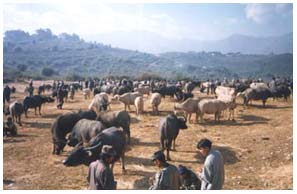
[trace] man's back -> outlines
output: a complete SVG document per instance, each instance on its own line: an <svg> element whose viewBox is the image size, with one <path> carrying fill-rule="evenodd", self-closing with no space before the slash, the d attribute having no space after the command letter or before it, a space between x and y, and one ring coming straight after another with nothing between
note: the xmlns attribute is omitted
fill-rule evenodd
<svg viewBox="0 0 297 194"><path fill-rule="evenodd" d="M116 189L116 184L111 170L102 160L98 160L96 161L91 163L89 167L89 173L87 178L89 183L89 189L92 190L107 190Z"/></svg>
<svg viewBox="0 0 297 194"><path fill-rule="evenodd" d="M179 176L177 168L174 165L168 164L168 166L163 168L160 172L156 174L155 180L155 184L149 189L166 190L178 190L180 185Z"/></svg>

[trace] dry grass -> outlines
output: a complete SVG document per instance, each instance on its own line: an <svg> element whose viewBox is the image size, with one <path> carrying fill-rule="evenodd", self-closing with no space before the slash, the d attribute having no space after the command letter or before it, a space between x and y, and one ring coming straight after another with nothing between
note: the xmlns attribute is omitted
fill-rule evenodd
<svg viewBox="0 0 297 194"><path fill-rule="evenodd" d="M268 108L260 108L260 102L253 102L253 107L245 108L240 105L236 111L236 122L222 120L220 124L213 121L213 115L206 115L206 124L190 124L187 130L181 131L177 139L177 151L171 153L172 163L176 165L183 164L196 171L203 165L203 159L197 153L196 145L198 140L204 137L210 138L214 143L215 147L221 151L224 157L226 178L224 188L229 189L293 189L293 183L293 105L292 101L286 102L268 100ZM84 189L88 186L86 180L87 166L69 167L63 166L61 162L72 148L66 146L66 151L61 156L51 155L52 147L50 127L54 119L60 114L78 110L79 108L86 109L91 100L84 100L81 93L77 93L74 101L65 103L63 110L58 110L54 104L46 104L42 109L43 116L35 116L31 109L27 118L23 118L23 127L19 127L19 137L4 137L4 189ZM158 125L161 116L165 116L173 110L174 101L167 97L160 106L161 115L157 116L151 115L151 109L148 104L148 98L144 97L145 105L145 113L137 117L135 113L136 108L132 107L131 145L128 149L126 155L126 165L127 173L123 176L120 163L116 163L114 170L115 178L118 183L118 189L147 189L149 185L148 181L150 176L153 176L157 169L153 165L149 159L153 152L159 149L159 138ZM24 85L14 84L18 92L14 94L12 99L24 99L23 89ZM112 110L121 110L124 106L120 104L112 104ZM197 91L194 96L202 96Z"/></svg>

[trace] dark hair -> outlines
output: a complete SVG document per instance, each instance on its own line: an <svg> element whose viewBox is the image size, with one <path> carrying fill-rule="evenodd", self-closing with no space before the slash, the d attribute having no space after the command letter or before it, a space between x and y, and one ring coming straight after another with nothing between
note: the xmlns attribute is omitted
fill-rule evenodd
<svg viewBox="0 0 297 194"><path fill-rule="evenodd" d="M197 147L199 149L209 147L207 148L211 149L212 143L209 139L203 138L205 139L202 139L198 142Z"/></svg>

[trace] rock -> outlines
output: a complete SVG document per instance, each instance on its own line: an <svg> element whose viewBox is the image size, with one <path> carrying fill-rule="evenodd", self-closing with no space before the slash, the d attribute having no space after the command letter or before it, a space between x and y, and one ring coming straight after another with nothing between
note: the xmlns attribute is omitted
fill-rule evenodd
<svg viewBox="0 0 297 194"><path fill-rule="evenodd" d="M263 137L260 139L265 140L269 140L271 138L267 137Z"/></svg>

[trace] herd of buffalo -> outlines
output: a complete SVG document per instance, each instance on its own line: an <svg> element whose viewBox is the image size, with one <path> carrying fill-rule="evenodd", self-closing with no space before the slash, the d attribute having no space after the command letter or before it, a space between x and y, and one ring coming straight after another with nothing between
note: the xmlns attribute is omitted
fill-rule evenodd
<svg viewBox="0 0 297 194"><path fill-rule="evenodd" d="M196 114L196 123L203 122L203 114L213 114L216 120L220 119L224 111L229 112L229 120L232 113L234 118L234 110L236 107L236 98L243 98L244 105L248 106L252 100L261 100L264 108L268 98L282 98L286 100L291 96L293 89L293 83L291 79L281 78L277 77L267 82L260 80L252 80L246 79L229 81L225 79L221 81L217 80L208 80L203 82L195 80L188 81L160 80L162 81L155 80L133 81L128 79L116 80L104 79L106 80L93 80L73 82L67 84L62 81L55 82L51 85L42 85L37 88L37 95L33 95L35 89L32 83L25 90L27 93L23 101L17 100L13 102L10 101L10 95L16 91L15 87L11 88L7 85L4 89L4 107L3 111L5 115L11 115L12 121L22 125L21 118L22 114L28 115L28 109L35 109L35 114L38 107L39 115L43 103L49 103L58 102L58 108L63 108L63 103L68 101L68 97L73 100L78 92L82 93L85 99L93 98L87 110L79 110L78 112L68 113L58 116L52 124L51 130L53 147L52 153L59 155L63 150L66 145L74 147L67 158L62 162L66 166L74 166L82 164L89 164L98 158L103 145L111 145L117 152L117 160L121 158L122 165L122 169L125 169L124 161L125 149L126 145L130 144L130 131L131 117L129 113L130 109L130 105L135 106L136 115L144 113L144 95L148 97L151 107L152 114L160 114L159 106L165 97L169 96L176 101L174 108L170 114L165 117L160 119L160 146L162 150L166 150L166 159L170 160L169 152L173 144L173 149L175 149L175 140L179 133L179 129L187 129L187 123L194 122L190 119L192 114ZM194 97L193 92L194 88L198 88L200 92L210 94L210 97ZM111 111L112 104L119 102L124 104L123 110L119 111ZM8 120L4 125L4 131L6 135L9 130ZM177 112L184 112L184 117L177 116ZM45 91L51 92L51 96L44 96Z"/></svg>

